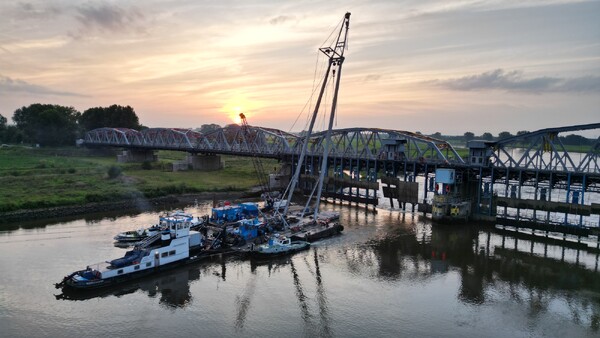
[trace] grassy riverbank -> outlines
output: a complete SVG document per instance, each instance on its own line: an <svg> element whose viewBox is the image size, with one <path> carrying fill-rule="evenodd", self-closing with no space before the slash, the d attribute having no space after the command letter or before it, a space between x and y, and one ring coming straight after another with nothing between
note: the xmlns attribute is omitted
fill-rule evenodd
<svg viewBox="0 0 600 338"><path fill-rule="evenodd" d="M69 148L38 148L6 147L0 149L0 212L19 210L83 204L94 202L114 201L141 198L151 198L173 194L230 191L246 191L256 184L257 180L251 161L247 158L223 156L224 169L212 172L186 171L172 173L170 163L184 158L185 153L162 151L158 152L159 162L151 164L151 169L140 163L123 164L117 163L114 154L99 155L87 149ZM122 173L119 177L111 179L107 173L111 166L117 166ZM275 161L265 161L263 165L267 168L275 166Z"/></svg>

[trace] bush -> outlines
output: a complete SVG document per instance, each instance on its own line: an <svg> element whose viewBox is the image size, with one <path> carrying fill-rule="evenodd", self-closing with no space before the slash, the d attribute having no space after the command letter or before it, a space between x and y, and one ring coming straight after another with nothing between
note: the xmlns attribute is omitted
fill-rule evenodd
<svg viewBox="0 0 600 338"><path fill-rule="evenodd" d="M142 169L145 170L150 170L152 169L152 165L150 161L144 161L141 166Z"/></svg>
<svg viewBox="0 0 600 338"><path fill-rule="evenodd" d="M110 179L114 179L118 177L122 174L122 171L120 167L116 166L111 166L108 170L108 176Z"/></svg>
<svg viewBox="0 0 600 338"><path fill-rule="evenodd" d="M100 194L93 193L89 193L85 195L85 202L91 203L92 202L101 202L107 199L106 198L106 197Z"/></svg>
<svg viewBox="0 0 600 338"><path fill-rule="evenodd" d="M77 172L78 171L74 168L69 168L68 171L68 173L73 174Z"/></svg>

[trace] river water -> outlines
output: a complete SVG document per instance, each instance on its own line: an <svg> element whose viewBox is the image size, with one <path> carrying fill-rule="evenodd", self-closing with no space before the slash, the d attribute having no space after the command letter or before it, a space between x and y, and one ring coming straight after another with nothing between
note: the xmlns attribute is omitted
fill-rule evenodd
<svg viewBox="0 0 600 338"><path fill-rule="evenodd" d="M93 263L124 255L124 249L113 246L112 237L118 232L147 226L157 220L158 212L124 215L90 215L80 219L3 225L0 232L0 337L159 337L222 336L327 337L600 337L600 275L598 271L598 253L593 249L530 238L472 224L468 226L436 226L417 215L387 210L372 211L328 204L323 208L340 211L345 230L343 235L317 243L309 250L265 264L256 264L251 261L217 257L201 263L176 269L109 290L85 295L76 299L56 299L61 292L53 287L64 275ZM209 212L210 204L186 207L186 211L201 215Z"/></svg>

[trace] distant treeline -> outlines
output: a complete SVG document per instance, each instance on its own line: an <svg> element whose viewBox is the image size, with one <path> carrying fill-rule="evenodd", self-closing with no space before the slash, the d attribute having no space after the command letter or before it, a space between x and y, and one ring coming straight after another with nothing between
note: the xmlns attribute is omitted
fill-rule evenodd
<svg viewBox="0 0 600 338"><path fill-rule="evenodd" d="M36 103L16 110L12 117L13 124L8 124L8 119L0 114L0 143L37 145L44 146L55 146L74 145L76 140L83 137L86 132L93 129L105 127L118 128L128 128L138 130L147 128L139 123L139 119L132 107L113 104L108 107L96 107L87 109L82 113L71 107L49 104L42 104ZM195 129L205 134L221 128L218 124L205 124Z"/></svg>
<svg viewBox="0 0 600 338"><path fill-rule="evenodd" d="M477 139L477 140L496 141L516 136L521 136L530 132L528 131L519 131L514 135L507 131L502 131L496 137L492 133L486 132L480 135L476 135L472 132L466 132L462 135L443 135L439 132L429 135L429 136L447 141L451 143L465 143L469 141ZM585 146L589 146L594 144L597 140L587 138L580 135L572 134L558 137L564 145Z"/></svg>
<svg viewBox="0 0 600 338"><path fill-rule="evenodd" d="M57 105L36 103L16 110L12 117L14 124L8 124L6 117L0 115L0 143L25 144L38 144L42 146L52 146L73 145L76 139L82 137L86 131L102 127L125 128L139 130L146 128L139 123L139 119L132 107L128 106L112 105L108 107L96 107L87 109L82 113L71 107ZM493 141L529 133L524 130L518 132L514 135L507 131L501 132L496 136L488 132L476 136L473 132L465 132L462 136L442 135L439 131L428 136L444 140L458 146L474 139ZM572 134L560 137L561 142L566 145L588 146L593 145L596 140L586 138L579 135ZM221 128L218 124L205 124L195 129L205 134Z"/></svg>
<svg viewBox="0 0 600 338"><path fill-rule="evenodd" d="M14 124L7 124L7 118L0 114L0 142L18 144L22 143L31 144L38 144L42 146L51 146L74 145L76 139L82 137L86 131L102 127L121 127L139 130L143 128L133 108L129 106L112 105L108 107L96 107L87 109L82 113L71 107L49 104L42 104L36 103L16 110L12 117Z"/></svg>

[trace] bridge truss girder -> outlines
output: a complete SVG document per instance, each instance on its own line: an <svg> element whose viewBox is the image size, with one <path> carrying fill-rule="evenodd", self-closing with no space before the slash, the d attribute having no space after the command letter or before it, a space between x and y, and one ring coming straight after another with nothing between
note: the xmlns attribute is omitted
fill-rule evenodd
<svg viewBox="0 0 600 338"><path fill-rule="evenodd" d="M381 129L375 128L349 128L343 129L333 130L331 135L332 145L329 156L336 157L344 157L353 158L357 160L375 160L382 159L386 152L383 141L387 139L392 139L405 141L405 145L404 150L401 155L401 159L413 162L443 163L464 164L465 162L448 142L436 139L419 134L405 131ZM324 140L325 132L314 134L309 141L308 155L317 156L324 152ZM300 149L300 145L296 145L294 149Z"/></svg>
<svg viewBox="0 0 600 338"><path fill-rule="evenodd" d="M580 125L564 127L543 129L511 137L495 142L492 146L492 150L490 158L490 162L493 166L501 168L511 168L532 169L544 171L586 173L600 173L600 168L598 160L600 155L600 138L597 139L595 143L584 157L579 159L575 158L567 149L559 137L559 133L597 129L600 129L600 124L589 124L585 125ZM525 149L521 154L519 150L515 156L511 151L518 148Z"/></svg>
<svg viewBox="0 0 600 338"><path fill-rule="evenodd" d="M202 134L193 130L162 128L152 128L139 131L121 128L102 128L89 131L85 137L85 144L97 146L133 147L187 151L197 153L227 153L251 156L254 152L260 156L273 158L299 154L305 138L300 137L280 130L250 126L250 140L238 125L233 124L207 134ZM463 160L449 143L422 135L405 131L388 130L382 129L349 128L332 131L332 146L330 150L330 156L370 160L380 159L385 152L382 140L392 138L406 141L402 159L409 161L464 164ZM311 156L323 154L325 132L315 134L310 138L308 151Z"/></svg>

